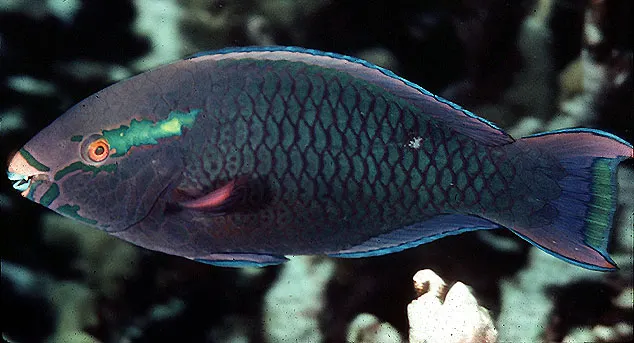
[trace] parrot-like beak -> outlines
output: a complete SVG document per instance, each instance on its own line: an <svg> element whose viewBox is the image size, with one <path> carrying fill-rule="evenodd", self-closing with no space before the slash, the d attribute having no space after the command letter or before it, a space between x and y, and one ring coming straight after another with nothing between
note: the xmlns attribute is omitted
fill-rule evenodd
<svg viewBox="0 0 634 343"><path fill-rule="evenodd" d="M22 197L26 197L33 181L40 180L49 180L49 175L41 170L41 166L38 170L37 166L32 166L22 154L18 152L13 155L9 162L7 173L8 177L13 183L13 188L21 192Z"/></svg>

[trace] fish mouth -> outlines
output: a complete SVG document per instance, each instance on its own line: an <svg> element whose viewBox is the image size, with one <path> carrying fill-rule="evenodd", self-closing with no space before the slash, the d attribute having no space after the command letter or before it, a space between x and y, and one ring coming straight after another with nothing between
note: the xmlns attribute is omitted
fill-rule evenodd
<svg viewBox="0 0 634 343"><path fill-rule="evenodd" d="M41 171L34 167L19 153L15 153L9 163L7 173L8 179L12 181L14 189L20 191L22 196L26 197L30 190L32 184L36 181L49 181L49 174Z"/></svg>
<svg viewBox="0 0 634 343"><path fill-rule="evenodd" d="M29 193L32 185L35 181L48 181L49 179L48 175L44 174L28 175L23 175L16 173L11 172L7 172L8 177L13 183L13 188L21 192L20 194L26 198Z"/></svg>

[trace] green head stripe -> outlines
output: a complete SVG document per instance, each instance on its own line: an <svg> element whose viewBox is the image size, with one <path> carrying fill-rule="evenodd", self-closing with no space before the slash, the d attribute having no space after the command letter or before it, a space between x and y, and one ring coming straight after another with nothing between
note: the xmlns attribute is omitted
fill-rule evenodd
<svg viewBox="0 0 634 343"><path fill-rule="evenodd" d="M23 148L19 150L19 152L28 163L38 171L47 172L51 169L38 161L27 151Z"/></svg>
<svg viewBox="0 0 634 343"><path fill-rule="evenodd" d="M40 200L40 204L47 207L59 196L60 192L59 193L59 188L57 184L53 183L49 188L42 196Z"/></svg>
<svg viewBox="0 0 634 343"><path fill-rule="evenodd" d="M83 136L81 135L77 135L73 136L69 139L73 142L81 142L83 140Z"/></svg>
<svg viewBox="0 0 634 343"><path fill-rule="evenodd" d="M193 110L189 112L174 111L170 113L167 119L156 122L146 119L140 121L133 119L128 126L123 125L116 129L102 131L104 137L108 142L110 148L115 150L115 153L110 156L115 157L124 156L133 146L154 145L158 144L158 139L179 136L182 134L182 127L191 128L201 110Z"/></svg>
<svg viewBox="0 0 634 343"><path fill-rule="evenodd" d="M93 172L93 176L99 173L101 171L113 173L117 168L117 164L108 164L100 166L91 166L83 163L79 161L77 161L65 167L57 172L54 176L54 180L57 181L69 174L79 170L86 172Z"/></svg>
<svg viewBox="0 0 634 343"><path fill-rule="evenodd" d="M71 205L67 204L61 206L56 209L56 211L64 215L83 222L89 224L93 225L97 224L97 221L83 217L77 213L79 211L80 207L77 205Z"/></svg>

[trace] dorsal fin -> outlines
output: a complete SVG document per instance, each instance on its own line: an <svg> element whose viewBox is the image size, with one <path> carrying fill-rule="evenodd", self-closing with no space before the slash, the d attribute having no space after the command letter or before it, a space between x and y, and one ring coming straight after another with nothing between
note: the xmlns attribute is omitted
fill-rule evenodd
<svg viewBox="0 0 634 343"><path fill-rule="evenodd" d="M388 70L363 60L345 55L295 47L254 47L228 48L216 51L199 53L189 58L190 61L218 60L235 59L253 59L298 62L337 70L372 83L406 100L414 106L420 109L421 115L429 116L445 124L447 128L465 135L481 143L488 145L502 145L514 142L513 138L495 125L452 102L442 98L407 80L400 77Z"/></svg>

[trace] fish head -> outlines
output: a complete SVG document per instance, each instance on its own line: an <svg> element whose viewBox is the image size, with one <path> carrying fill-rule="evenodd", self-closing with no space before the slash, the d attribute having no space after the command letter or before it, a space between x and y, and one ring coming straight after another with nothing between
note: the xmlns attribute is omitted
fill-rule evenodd
<svg viewBox="0 0 634 343"><path fill-rule="evenodd" d="M156 106L143 105L143 98L121 96L116 103L108 99L123 92L117 86L113 89L106 89L82 101L41 131L23 146L9 161L8 176L14 186L24 197L41 204L63 215L86 223L111 233L123 231L147 218L153 207L182 170L182 155L178 142L186 129L192 125L197 111L165 111L155 115Z"/></svg>

